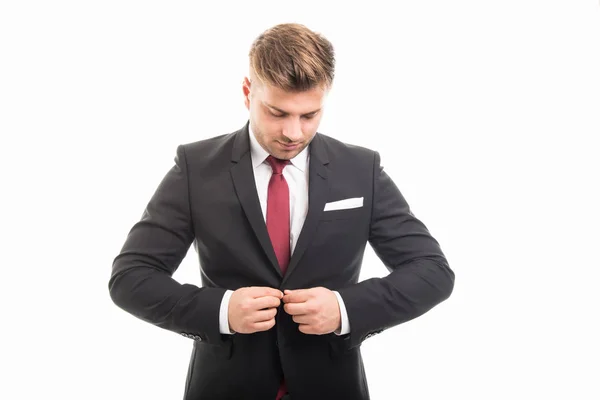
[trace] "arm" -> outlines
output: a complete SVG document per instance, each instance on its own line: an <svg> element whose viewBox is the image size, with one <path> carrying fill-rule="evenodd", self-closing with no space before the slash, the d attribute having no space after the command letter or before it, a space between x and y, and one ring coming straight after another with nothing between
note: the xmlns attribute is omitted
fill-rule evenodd
<svg viewBox="0 0 600 400"><path fill-rule="evenodd" d="M233 292L232 290L227 290L224 295L220 306L219 317L219 328L221 334L236 334L230 328L228 314L230 299Z"/></svg>
<svg viewBox="0 0 600 400"><path fill-rule="evenodd" d="M349 347L355 347L368 337L383 330L418 317L449 297L454 287L454 275L438 243L430 234L424 224L411 213L409 206L396 186L380 165L379 153L375 153L374 172L373 202L369 241L375 252L390 272L386 277L369 279L339 290L345 304L352 330L349 337Z"/></svg>
<svg viewBox="0 0 600 400"><path fill-rule="evenodd" d="M339 329L333 332L338 336L348 334L350 330L349 322L345 304L339 292L334 291L338 301L338 305L340 310L340 320L341 320Z"/></svg>
<svg viewBox="0 0 600 400"><path fill-rule="evenodd" d="M165 176L147 206L140 221L132 227L119 255L115 258L109 283L110 296L116 305L135 316L154 325L197 339L217 343L221 341L219 326L219 309L226 289L199 287L189 284L180 284L171 277L181 263L194 239L194 232L190 209L188 187L188 174L184 147L179 145L175 159L175 164Z"/></svg>

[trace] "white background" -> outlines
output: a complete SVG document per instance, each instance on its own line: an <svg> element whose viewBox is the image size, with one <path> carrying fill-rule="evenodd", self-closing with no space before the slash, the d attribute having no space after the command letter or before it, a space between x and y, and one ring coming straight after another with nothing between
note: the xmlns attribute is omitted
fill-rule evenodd
<svg viewBox="0 0 600 400"><path fill-rule="evenodd" d="M441 244L457 277L452 297L424 316L368 339L362 346L372 399L599 399L600 359L598 317L599 222L600 46L600 7L597 1L569 0L435 0L353 3L290 2L24 1L13 0L0 4L1 259L1 399L177 399L182 397L192 341L136 319L111 303L107 287L112 261L165 173L172 165L177 145L237 130L247 121L240 83L247 72L247 53L254 38L267 28L282 22L300 22L330 38L337 52L337 73L320 131L342 140L379 150L384 165L414 210ZM198 266L193 248L174 277L181 282L200 283ZM385 268L368 248L361 279L386 274Z"/></svg>

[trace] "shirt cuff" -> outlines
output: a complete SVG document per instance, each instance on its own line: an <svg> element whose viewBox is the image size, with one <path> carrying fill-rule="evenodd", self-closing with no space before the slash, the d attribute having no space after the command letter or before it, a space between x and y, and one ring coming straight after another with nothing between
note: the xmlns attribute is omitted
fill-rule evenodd
<svg viewBox="0 0 600 400"><path fill-rule="evenodd" d="M230 330L229 325L228 316L228 312L229 302L230 298L234 291L229 290L228 289L225 293L221 302L219 316L219 329L221 334L234 334L235 332Z"/></svg>
<svg viewBox="0 0 600 400"><path fill-rule="evenodd" d="M336 291L334 291L337 297L340 310L341 321L341 325L339 329L333 332L337 335L344 335L350 333L350 327L347 313L344 302L340 294Z"/></svg>

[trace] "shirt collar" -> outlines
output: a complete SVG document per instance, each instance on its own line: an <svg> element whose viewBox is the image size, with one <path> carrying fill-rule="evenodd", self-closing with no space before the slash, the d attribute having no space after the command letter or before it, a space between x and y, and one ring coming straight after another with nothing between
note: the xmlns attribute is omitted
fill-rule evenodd
<svg viewBox="0 0 600 400"><path fill-rule="evenodd" d="M250 145L252 164L254 169L263 163L269 155L269 154L258 142L249 123L249 129ZM294 166L302 171L305 171L307 166L308 160L308 150L309 146L306 146L300 153L290 160L293 166Z"/></svg>

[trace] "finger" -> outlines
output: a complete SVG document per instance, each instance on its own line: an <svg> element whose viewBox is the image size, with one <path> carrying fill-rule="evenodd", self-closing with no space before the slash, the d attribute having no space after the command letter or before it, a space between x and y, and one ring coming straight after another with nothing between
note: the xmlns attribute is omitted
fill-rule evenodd
<svg viewBox="0 0 600 400"><path fill-rule="evenodd" d="M299 303L307 301L310 297L310 291L306 289L297 289L299 290L294 290L292 291L286 290L286 294L284 295L282 300L286 303Z"/></svg>
<svg viewBox="0 0 600 400"><path fill-rule="evenodd" d="M293 321L299 324L309 324L313 321L311 321L311 317L306 315L295 315L297 316L293 316Z"/></svg>
<svg viewBox="0 0 600 400"><path fill-rule="evenodd" d="M271 296L264 296L266 297L262 297L254 299L252 303L256 310L259 310L269 308L279 307L280 303L281 305L281 301L279 298Z"/></svg>
<svg viewBox="0 0 600 400"><path fill-rule="evenodd" d="M279 290L274 288L268 287L251 287L251 296L255 298L270 296L276 297L280 299L283 297L283 293Z"/></svg>
<svg viewBox="0 0 600 400"><path fill-rule="evenodd" d="M300 324L299 327L299 331L305 334L318 334L316 330L312 325L306 324Z"/></svg>
<svg viewBox="0 0 600 400"><path fill-rule="evenodd" d="M277 308L271 308L269 309L257 311L253 314L252 314L251 318L253 322L262 322L267 321L272 319L276 316L277 310Z"/></svg>
<svg viewBox="0 0 600 400"><path fill-rule="evenodd" d="M253 324L252 325L253 330L258 331L266 331L272 328L275 324L275 320L274 318L272 319L267 321L257 322Z"/></svg>
<svg viewBox="0 0 600 400"><path fill-rule="evenodd" d="M288 304L284 304L284 311L288 314L293 316L296 315L302 315L307 314L305 303L286 303Z"/></svg>

